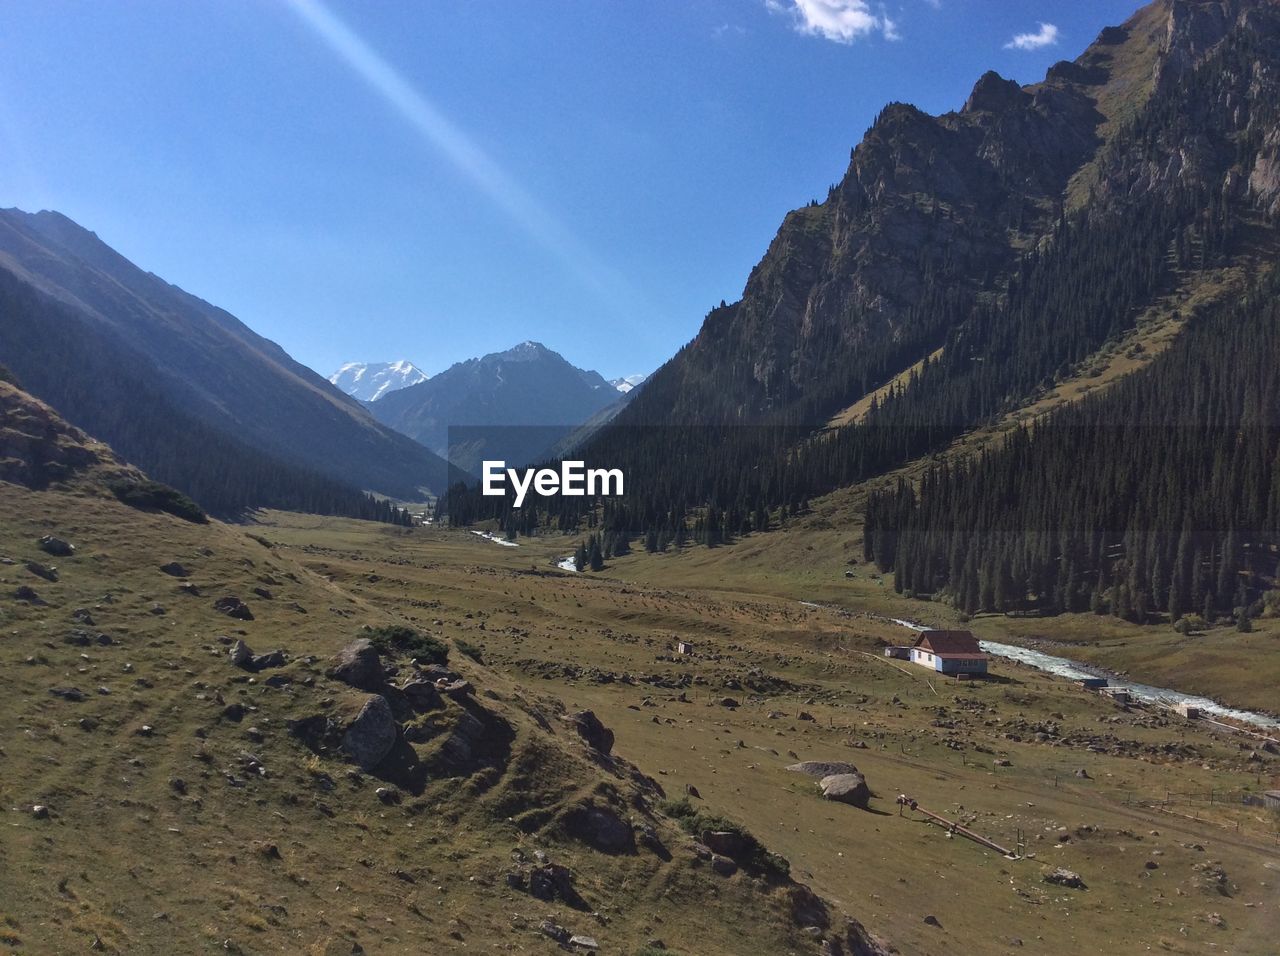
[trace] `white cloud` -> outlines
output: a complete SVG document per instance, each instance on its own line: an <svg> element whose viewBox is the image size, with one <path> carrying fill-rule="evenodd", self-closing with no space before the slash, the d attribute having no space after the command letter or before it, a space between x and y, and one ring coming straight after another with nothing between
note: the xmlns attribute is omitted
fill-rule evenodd
<svg viewBox="0 0 1280 956"><path fill-rule="evenodd" d="M1055 24L1040 22L1038 32L1015 35L1012 40L1005 44L1004 49L1035 50L1058 44L1059 30Z"/></svg>
<svg viewBox="0 0 1280 956"><path fill-rule="evenodd" d="M888 40L900 39L896 24L883 11L879 14L873 13L867 0L765 0L765 5L770 11L792 16L796 31L807 35L819 36L832 41L845 44L872 33L879 32Z"/></svg>
<svg viewBox="0 0 1280 956"><path fill-rule="evenodd" d="M893 41L897 41L902 39L897 23L888 17L882 7L881 18L881 29L886 40Z"/></svg>

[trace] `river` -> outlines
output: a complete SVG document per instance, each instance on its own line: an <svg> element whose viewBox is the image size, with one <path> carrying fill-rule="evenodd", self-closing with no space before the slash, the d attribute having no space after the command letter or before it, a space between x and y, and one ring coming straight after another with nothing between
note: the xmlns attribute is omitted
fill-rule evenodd
<svg viewBox="0 0 1280 956"><path fill-rule="evenodd" d="M995 656L1015 660L1052 674L1074 680L1090 677L1106 677L1109 686L1127 689L1134 697L1145 701L1171 703L1187 703L1210 715L1225 717L1272 731L1280 730L1280 719L1255 712L1230 708L1207 698L1188 694L1171 689L1157 687L1131 681L1090 665L1023 647L983 640L979 642L982 651Z"/></svg>

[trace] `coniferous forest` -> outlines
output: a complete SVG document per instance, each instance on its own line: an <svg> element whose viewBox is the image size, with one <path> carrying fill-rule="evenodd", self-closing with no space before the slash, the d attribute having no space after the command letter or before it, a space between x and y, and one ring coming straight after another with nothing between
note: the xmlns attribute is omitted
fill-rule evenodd
<svg viewBox="0 0 1280 956"><path fill-rule="evenodd" d="M865 554L893 576L898 591L923 595L945 594L966 611L1096 611L1143 623L1157 614L1248 620L1261 591L1274 586L1280 519L1280 269L1258 283L1243 302L1194 315L1177 343L1148 367L1125 378L1101 394L1063 408L1010 434L998 449L970 460L931 468L916 490L906 482L872 496L867 507Z"/></svg>

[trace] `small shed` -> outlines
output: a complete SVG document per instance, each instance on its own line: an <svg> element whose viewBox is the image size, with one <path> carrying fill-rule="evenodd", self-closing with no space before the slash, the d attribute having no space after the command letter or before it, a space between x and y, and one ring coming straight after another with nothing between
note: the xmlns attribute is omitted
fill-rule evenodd
<svg viewBox="0 0 1280 956"><path fill-rule="evenodd" d="M1200 709L1196 706L1182 700L1175 705L1174 710L1182 716L1188 719L1198 719L1200 716Z"/></svg>
<svg viewBox="0 0 1280 956"><path fill-rule="evenodd" d="M1088 690L1100 690L1108 686L1108 679L1100 677L1086 677L1078 681L1079 686Z"/></svg>
<svg viewBox="0 0 1280 956"><path fill-rule="evenodd" d="M1129 689L1121 687L1108 687L1101 688L1101 693L1109 697L1118 704L1123 704L1127 705L1130 701L1131 697Z"/></svg>
<svg viewBox="0 0 1280 956"><path fill-rule="evenodd" d="M693 644L685 641L676 641L676 653L682 655L691 655L694 650Z"/></svg>
<svg viewBox="0 0 1280 956"><path fill-rule="evenodd" d="M1277 811L1280 811L1280 790L1264 791L1263 798L1263 804L1265 808Z"/></svg>
<svg viewBox="0 0 1280 956"><path fill-rule="evenodd" d="M884 648L884 655L888 658L906 660L910 659L911 649L909 646L888 646Z"/></svg>

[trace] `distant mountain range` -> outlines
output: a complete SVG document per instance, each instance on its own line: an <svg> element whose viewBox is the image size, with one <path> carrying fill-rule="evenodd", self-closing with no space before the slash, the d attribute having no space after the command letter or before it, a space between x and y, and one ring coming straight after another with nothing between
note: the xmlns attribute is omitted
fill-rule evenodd
<svg viewBox="0 0 1280 956"><path fill-rule="evenodd" d="M627 376L609 380L609 383L619 391L625 394L631 391L639 385L644 382L647 376L643 374L635 374Z"/></svg>
<svg viewBox="0 0 1280 956"><path fill-rule="evenodd" d="M346 513L362 488L407 501L444 487L448 468L440 457L373 419L365 408L228 313L138 268L83 227L57 212L28 213L13 208L0 213L0 359L27 390L159 480L182 490L212 511L233 512L258 505Z"/></svg>
<svg viewBox="0 0 1280 956"><path fill-rule="evenodd" d="M502 459L513 465L527 463L550 450L581 425L624 406L633 384L625 379L626 389L605 379L597 372L578 368L540 343L526 341L511 349L456 364L424 382L386 393L369 407L375 417L466 470L475 472L484 458Z"/></svg>
<svg viewBox="0 0 1280 956"><path fill-rule="evenodd" d="M401 360L393 362L351 362L345 364L329 377L329 381L350 396L364 402L376 401L387 393L426 381L429 376L409 361Z"/></svg>

